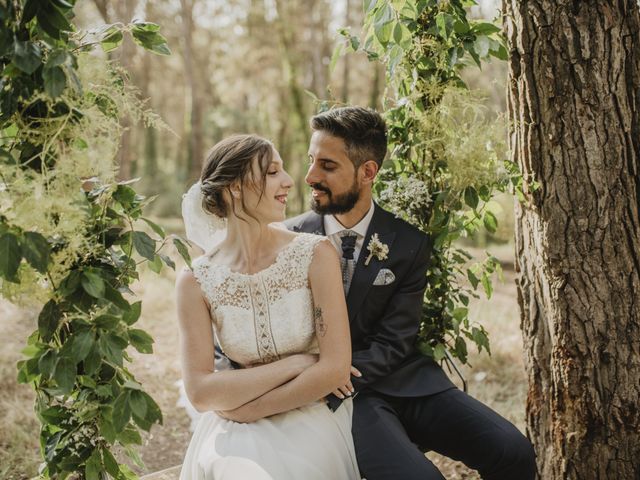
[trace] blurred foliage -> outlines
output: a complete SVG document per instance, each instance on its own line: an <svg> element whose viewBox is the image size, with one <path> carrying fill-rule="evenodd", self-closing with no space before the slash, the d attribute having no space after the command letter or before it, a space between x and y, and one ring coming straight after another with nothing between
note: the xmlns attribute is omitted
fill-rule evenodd
<svg viewBox="0 0 640 480"><path fill-rule="evenodd" d="M164 264L174 267L174 262L159 250L171 240L188 261L186 247L178 237L167 237L163 229L141 214L151 199L138 195L129 182L116 182L115 157L121 132L120 116L124 111L152 126L158 121L134 96L120 69L91 55L94 46L100 44L108 51L116 47L126 33L143 47L161 55L170 52L156 25L143 22L111 25L91 34L73 29L74 2L65 0L9 0L0 2L0 250L0 285L3 295L15 301L45 304L38 317L38 325L23 352L25 359L18 363L18 382L31 384L37 393L35 409L41 423L40 440L43 463L40 473L43 478L105 478L137 478L127 465L119 465L112 452L119 445L137 464L140 460L133 446L142 442L139 432L163 420L160 410L124 364L129 360L128 347L151 354L153 339L143 330L133 327L141 314L141 302L131 303L125 297L142 261L158 273Z"/></svg>

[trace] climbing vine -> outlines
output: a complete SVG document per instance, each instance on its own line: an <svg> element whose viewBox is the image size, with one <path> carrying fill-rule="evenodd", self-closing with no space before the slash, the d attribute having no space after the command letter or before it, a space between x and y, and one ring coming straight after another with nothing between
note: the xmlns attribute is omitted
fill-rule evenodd
<svg viewBox="0 0 640 480"><path fill-rule="evenodd" d="M472 257L455 243L459 238L472 236L482 228L495 233L498 220L492 208L492 199L497 193L519 189L521 178L516 167L506 159L506 126L501 118L489 115L481 97L467 88L460 75L461 70L472 65L479 67L491 57L505 61L507 53L499 26L491 22L468 20L465 8L475 4L472 0L364 0L365 22L361 35L352 35L349 30L340 30L344 39L339 49L364 52L371 61L385 63L387 86L384 101L391 155L386 167L381 172L376 187L380 202L432 237L433 249L419 337L419 347L424 354L441 361L449 353L466 363L468 352L467 340L489 353L489 340L485 328L469 320L469 300L481 286L488 297L492 295L492 275L501 273L497 258L490 255L482 262L471 263Z"/></svg>
<svg viewBox="0 0 640 480"><path fill-rule="evenodd" d="M152 353L153 338L135 325L142 311L130 288L143 262L158 273L164 264L174 268L174 262L160 251L171 241L189 263L185 243L142 215L150 200L136 193L133 180L116 182L116 153L121 132L120 119L124 114L154 127L162 124L140 101L121 70L104 55L94 55L96 47L110 52L129 34L137 44L160 55L170 53L157 25L145 22L108 25L94 31L77 31L73 25L74 0L0 0L0 266L0 286L3 296L17 302L42 305L37 328L28 339L23 360L18 363L18 381L32 385L36 394L35 410L41 423L40 440L43 462L40 473L43 478L122 478L137 478L130 468L116 460L115 447L122 449L135 463L141 464L134 446L142 442L140 432L163 420L160 409L127 367L130 346L142 353Z"/></svg>

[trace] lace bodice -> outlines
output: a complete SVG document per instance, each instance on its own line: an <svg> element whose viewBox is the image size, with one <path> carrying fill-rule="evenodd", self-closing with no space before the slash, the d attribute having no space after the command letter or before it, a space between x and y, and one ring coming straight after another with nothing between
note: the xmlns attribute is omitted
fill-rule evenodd
<svg viewBox="0 0 640 480"><path fill-rule="evenodd" d="M206 255L195 260L192 265L194 275L211 306L211 315L217 340L227 356L234 361L246 366L271 362L295 353L318 353L313 317L313 302L308 279L308 271L315 247L324 237L303 233L296 236L278 255L274 263L265 269L254 274L244 274L231 271L228 266L216 264Z"/></svg>

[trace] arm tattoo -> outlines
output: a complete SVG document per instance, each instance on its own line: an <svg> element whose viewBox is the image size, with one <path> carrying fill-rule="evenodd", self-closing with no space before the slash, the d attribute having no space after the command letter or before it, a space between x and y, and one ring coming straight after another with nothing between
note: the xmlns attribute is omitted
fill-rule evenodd
<svg viewBox="0 0 640 480"><path fill-rule="evenodd" d="M317 335L321 337L325 336L327 330L327 326L324 321L322 314L322 309L319 307L314 307L314 319L316 331Z"/></svg>

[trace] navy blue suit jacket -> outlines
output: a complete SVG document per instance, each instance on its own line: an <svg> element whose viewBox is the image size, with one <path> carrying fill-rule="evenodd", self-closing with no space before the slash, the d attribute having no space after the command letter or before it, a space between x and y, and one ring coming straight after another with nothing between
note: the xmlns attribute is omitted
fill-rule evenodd
<svg viewBox="0 0 640 480"><path fill-rule="evenodd" d="M455 387L442 369L432 360L421 354L415 346L422 313L423 297L426 286L426 272L431 251L430 238L424 233L375 204L375 210L356 265L347 300L352 346L352 364L361 371L363 377L351 379L356 392L369 388L388 395L403 397L414 397L434 394ZM313 212L308 212L284 222L290 230L324 235L323 217ZM364 264L368 253L366 248L374 232L378 234L379 240L389 247L388 258L381 261L373 257L368 266ZM388 285L372 285L381 268L391 269L396 279ZM333 396L328 401L334 410L341 402Z"/></svg>

